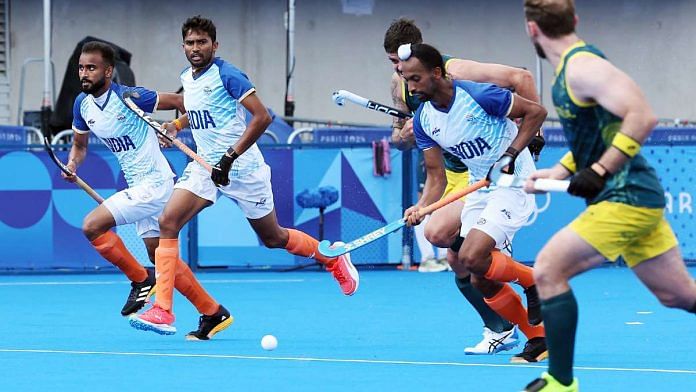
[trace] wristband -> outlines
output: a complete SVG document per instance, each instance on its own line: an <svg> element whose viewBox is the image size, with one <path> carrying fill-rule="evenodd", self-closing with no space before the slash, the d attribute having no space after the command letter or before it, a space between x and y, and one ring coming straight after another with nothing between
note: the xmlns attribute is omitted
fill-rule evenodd
<svg viewBox="0 0 696 392"><path fill-rule="evenodd" d="M233 161L237 159L240 155L235 151L233 147L230 147L227 151L225 155L226 155L231 158L232 158Z"/></svg>
<svg viewBox="0 0 696 392"><path fill-rule="evenodd" d="M571 151L568 151L561 159L559 162L561 165L571 173L575 173L577 171L577 167L572 153Z"/></svg>
<svg viewBox="0 0 696 392"><path fill-rule="evenodd" d="M641 146L639 142L628 136L618 131L612 141L612 146L616 148L628 157L632 158L637 155L640 150Z"/></svg>
<svg viewBox="0 0 696 392"><path fill-rule="evenodd" d="M181 121L178 118L173 121L173 125L174 124L176 130L179 131L183 128Z"/></svg>

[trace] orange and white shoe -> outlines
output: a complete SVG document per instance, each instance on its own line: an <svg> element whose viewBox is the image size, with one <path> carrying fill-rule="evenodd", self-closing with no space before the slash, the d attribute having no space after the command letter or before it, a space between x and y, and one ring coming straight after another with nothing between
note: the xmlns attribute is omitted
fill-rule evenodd
<svg viewBox="0 0 696 392"><path fill-rule="evenodd" d="M331 272L334 278L337 280L344 295L351 296L357 291L359 284L359 275L357 270L351 262L350 253L346 253L346 254L339 256L332 266L326 269ZM344 245L344 242L337 242L333 245Z"/></svg>
<svg viewBox="0 0 696 392"><path fill-rule="evenodd" d="M143 313L138 315L133 315L129 317L129 323L134 328L145 331L151 331L163 335L172 335L176 333L176 329L173 325L175 320L174 314L170 311L164 310L156 304L154 306Z"/></svg>

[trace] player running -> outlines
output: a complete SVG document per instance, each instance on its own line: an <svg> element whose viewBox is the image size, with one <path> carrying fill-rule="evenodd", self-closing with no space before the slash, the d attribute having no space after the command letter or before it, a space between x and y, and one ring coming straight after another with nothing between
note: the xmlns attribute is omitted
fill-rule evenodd
<svg viewBox="0 0 696 392"><path fill-rule="evenodd" d="M463 81L451 81L446 77L442 55L432 46L425 44L406 44L399 48L400 68L409 90L423 101L414 115L413 128L417 145L424 153L427 175L422 197L417 204L407 209L404 215L410 225L419 224L423 218L419 213L419 209L438 200L442 194L446 181L441 150L447 150L467 165L473 180L485 179L495 170L527 177L534 169L533 159L526 147L545 119L547 111L540 105L494 85ZM517 262L499 251L505 244L512 241L515 232L523 226L534 209L535 198L519 189L490 187L473 193L468 196L461 214L461 236L465 238L452 267L457 274L472 274L472 283L483 295L487 304L504 318L517 325L529 339L522 353L513 356L512 362L535 362L546 358L544 330L538 315L527 313L519 297L507 282L516 282L527 290L534 285L532 269ZM519 131L516 125L507 117L523 119Z"/></svg>
<svg viewBox="0 0 696 392"><path fill-rule="evenodd" d="M215 56L218 45L215 26L211 20L196 16L185 21L182 30L184 52L191 65L181 75L187 114L166 126L173 136L184 127L190 127L200 155L214 167L212 175L195 162L189 164L175 186L174 192L159 221L162 233L156 253L156 267L158 274L158 292L154 306L142 314L131 318L131 324L136 328L150 330L163 334L175 332L172 308L172 288L175 283L174 266L178 256L178 234L182 227L199 212L214 203L220 194L236 201L264 245L270 248L284 248L292 254L314 258L326 266L338 282L344 295L353 295L358 288L359 276L348 254L334 259L323 257L318 251L318 241L305 233L279 226L276 216L270 179L270 169L255 143L272 120L246 75L237 68ZM251 112L253 119L247 124L242 106Z"/></svg>
<svg viewBox="0 0 696 392"><path fill-rule="evenodd" d="M128 250L119 236L111 230L115 226L134 223L139 236L143 239L150 261L154 262L160 234L157 220L172 192L174 175L166 159L160 150L157 137L140 118L130 111L121 99L122 94L127 91L137 92L140 98L133 101L147 113L159 109L183 109L181 96L175 94L159 93L139 87L122 86L111 81L114 69L114 50L109 44L93 41L84 44L79 60L79 74L82 92L75 100L73 112L73 124L74 136L67 166L74 174L86 157L89 131L94 132L114 154L124 173L128 188L114 194L87 215L83 224L83 232L99 254L117 267L131 280L131 291L121 312L123 316L131 315L143 307L147 299L155 290L155 277L153 272L144 268ZM177 277L177 289L190 300L201 314L199 329L186 335L190 339L206 339L230 325L232 320L228 311L214 300L201 286L185 263L177 258L174 266ZM74 182L77 177L62 175L67 181Z"/></svg>
<svg viewBox="0 0 696 392"><path fill-rule="evenodd" d="M531 73L523 69L496 64L484 63L442 55L444 70L449 79L491 83L514 91L522 97L535 102L539 101ZM455 282L459 290L478 313L484 323L483 339L475 346L465 348L465 354L492 354L514 348L518 343L518 336L516 328L501 317L486 304L480 292L472 286L470 274L466 271L460 272L455 277ZM391 82L391 89L394 106L403 111L415 112L423 101L408 91L405 80L401 77L398 69L400 61L397 52L400 45L410 43L422 43L422 33L413 20L401 18L392 22L385 34L383 46L389 60L393 65L394 71ZM432 214L425 222L425 237L435 246L449 248L448 259L453 263L463 241L459 235L461 226L460 216L465 203L463 198L445 206ZM443 149L444 164L447 183L444 192L443 197L449 193L467 186L469 182L468 168L459 158ZM394 118L392 141L399 149L411 148L415 143L412 121ZM532 313L538 312L538 302L535 289L533 286L527 293L528 306L532 308ZM535 154L539 153L545 142L541 136L536 136L529 147Z"/></svg>
<svg viewBox="0 0 696 392"><path fill-rule="evenodd" d="M575 33L577 19L573 0L526 0L524 4L528 33L539 56L547 59L556 70L556 77L552 89L553 98L570 150L556 166L532 173L531 180L542 178L562 179L572 176L568 193L586 199L589 207L572 222L553 236L537 256L534 271L542 304L542 313L548 336L549 370L527 386L526 391L562 392L578 390L578 380L573 378L573 357L579 306L567 281L573 277L597 266L607 259L614 261L621 255L637 276L664 305L696 313L696 284L685 268L674 234L664 216L665 199L663 189L654 170L639 152L642 144L656 124L655 116L639 87L630 77L606 60L601 51L581 40Z"/></svg>

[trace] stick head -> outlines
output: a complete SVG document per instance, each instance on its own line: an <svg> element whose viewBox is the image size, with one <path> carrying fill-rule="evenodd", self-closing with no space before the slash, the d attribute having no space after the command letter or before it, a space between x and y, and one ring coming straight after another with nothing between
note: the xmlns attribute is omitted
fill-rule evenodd
<svg viewBox="0 0 696 392"><path fill-rule="evenodd" d="M344 90L340 90L332 93L332 98L336 105L341 106L345 105L345 95L343 94Z"/></svg>
<svg viewBox="0 0 696 392"><path fill-rule="evenodd" d="M138 99L140 98L140 94L136 91L131 90L127 90L122 95L124 99L130 98L134 99Z"/></svg>

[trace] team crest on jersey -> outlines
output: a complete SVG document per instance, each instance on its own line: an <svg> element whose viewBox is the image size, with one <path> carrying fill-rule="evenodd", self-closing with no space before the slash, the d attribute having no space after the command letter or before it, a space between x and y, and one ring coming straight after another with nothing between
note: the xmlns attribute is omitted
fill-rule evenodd
<svg viewBox="0 0 696 392"><path fill-rule="evenodd" d="M470 113L467 113L465 116L466 121L472 121L474 117L474 115Z"/></svg>
<svg viewBox="0 0 696 392"><path fill-rule="evenodd" d="M116 119L119 121L124 121L126 119L125 115L121 114L117 115Z"/></svg>
<svg viewBox="0 0 696 392"><path fill-rule="evenodd" d="M206 86L203 88L203 92L207 95L210 95L212 93L212 89L208 86Z"/></svg>

